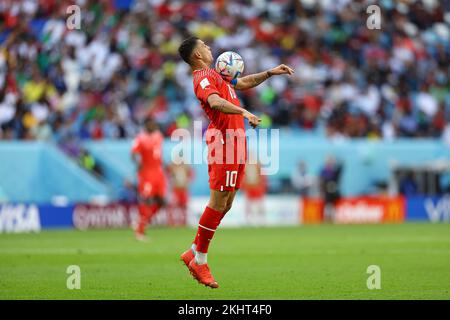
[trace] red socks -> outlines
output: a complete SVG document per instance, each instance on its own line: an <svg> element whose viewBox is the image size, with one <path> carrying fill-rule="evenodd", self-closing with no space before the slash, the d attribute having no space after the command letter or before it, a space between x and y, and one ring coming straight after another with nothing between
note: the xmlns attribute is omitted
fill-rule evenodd
<svg viewBox="0 0 450 320"><path fill-rule="evenodd" d="M145 228L151 219L157 212L159 210L159 206L155 204L150 205L144 204L138 204L140 216L139 218L139 222L137 227L136 232L140 234L144 234Z"/></svg>
<svg viewBox="0 0 450 320"><path fill-rule="evenodd" d="M221 221L224 216L224 214L208 207L206 207L204 212L200 218L199 225L195 240L194 239L194 244L196 244L196 251L203 253L207 253L210 241L213 237L215 232Z"/></svg>

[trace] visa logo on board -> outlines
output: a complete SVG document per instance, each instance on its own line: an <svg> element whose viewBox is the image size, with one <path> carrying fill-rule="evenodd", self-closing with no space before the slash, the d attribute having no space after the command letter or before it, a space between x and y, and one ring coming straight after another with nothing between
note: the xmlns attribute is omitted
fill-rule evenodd
<svg viewBox="0 0 450 320"><path fill-rule="evenodd" d="M431 198L426 199L424 203L425 209L429 218L431 222L448 221L450 221L450 197L445 197L441 198L434 204Z"/></svg>
<svg viewBox="0 0 450 320"><path fill-rule="evenodd" d="M0 233L9 233L32 232L39 232L41 229L41 225L40 221L39 210L36 205L12 204L0 205Z"/></svg>

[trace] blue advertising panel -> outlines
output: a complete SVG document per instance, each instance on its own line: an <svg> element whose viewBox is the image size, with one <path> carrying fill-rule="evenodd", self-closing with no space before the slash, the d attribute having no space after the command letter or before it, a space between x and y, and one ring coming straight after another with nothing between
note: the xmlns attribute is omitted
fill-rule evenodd
<svg viewBox="0 0 450 320"><path fill-rule="evenodd" d="M62 206L42 205L38 205L39 210L40 218L42 228L73 228L73 218L72 220L74 209L74 205Z"/></svg>
<svg viewBox="0 0 450 320"><path fill-rule="evenodd" d="M415 196L413 197L408 197L406 207L407 207L407 211L406 220L426 220L432 222L446 222L450 221L450 196L437 197Z"/></svg>
<svg viewBox="0 0 450 320"><path fill-rule="evenodd" d="M37 232L42 229L57 228L73 228L73 219L74 205L62 206L45 205L14 203L5 203L0 205L0 233Z"/></svg>

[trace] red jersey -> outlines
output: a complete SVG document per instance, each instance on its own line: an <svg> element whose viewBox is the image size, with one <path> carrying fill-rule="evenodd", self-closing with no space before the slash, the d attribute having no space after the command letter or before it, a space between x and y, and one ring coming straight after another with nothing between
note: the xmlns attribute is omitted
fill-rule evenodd
<svg viewBox="0 0 450 320"><path fill-rule="evenodd" d="M193 71L193 82L195 94L201 103L202 108L210 121L209 128L214 128L220 130L224 134L226 133L226 129L240 129L245 130L244 119L243 115L233 114L227 114L211 108L207 100L211 94L217 94L222 98L237 106L240 106L240 102L231 84L225 80L212 68L197 70Z"/></svg>
<svg viewBox="0 0 450 320"><path fill-rule="evenodd" d="M137 135L133 142L132 148L132 152L141 155L141 166L140 170L138 174L141 177L148 177L163 172L162 153L162 147L164 138L160 131L156 131L151 133L144 132Z"/></svg>
<svg viewBox="0 0 450 320"><path fill-rule="evenodd" d="M206 134L208 149L208 171L210 188L214 190L227 191L231 191L239 189L245 172L246 148L244 117L238 114L227 114L211 108L207 100L211 94L217 94L222 98L235 105L240 107L240 102L233 88L229 82L225 80L214 69L208 68L207 69L197 70L193 72L193 82L195 94L201 103L202 108L205 112L210 121L208 131L213 135ZM216 148L218 138L215 134L214 129L220 131L221 137L222 150ZM222 151L222 155L216 153L218 150ZM231 159L227 158L231 151ZM227 132L229 130L234 130L234 132ZM233 134L228 136L227 133Z"/></svg>

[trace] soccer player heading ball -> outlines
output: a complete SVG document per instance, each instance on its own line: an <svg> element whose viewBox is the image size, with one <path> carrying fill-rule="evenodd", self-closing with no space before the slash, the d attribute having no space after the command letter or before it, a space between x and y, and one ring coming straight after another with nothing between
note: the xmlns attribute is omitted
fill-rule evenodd
<svg viewBox="0 0 450 320"><path fill-rule="evenodd" d="M213 62L213 57L210 47L201 40L195 37L191 37L184 40L179 48L179 53L183 60L190 65L193 73L194 91L210 121L206 136L208 147L208 167L210 190L210 197L209 202L200 219L197 233L191 248L184 252L181 257L195 279L200 283L213 288L217 288L218 284L212 275L207 264L207 255L209 244L223 217L231 208L236 192L240 187L244 174L246 154L244 117L248 120L251 127L256 128L261 120L256 116L240 106L240 102L234 90L244 90L255 87L274 75L292 75L294 70L288 66L282 64L272 69L240 78L234 78L222 77L217 71L210 67ZM241 138L241 144L235 144L235 138ZM223 148L216 148L219 140ZM239 147L244 143L244 148Z"/></svg>

